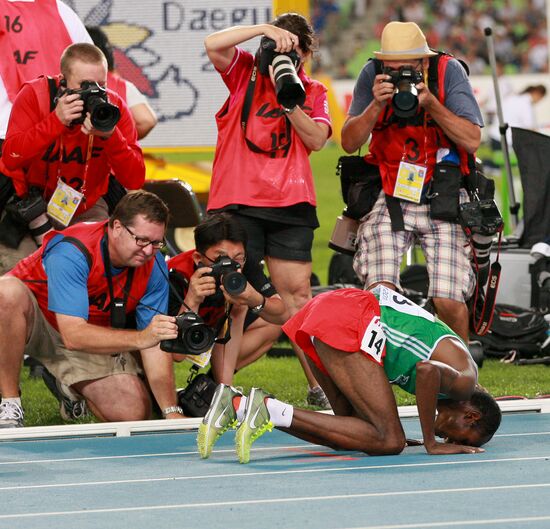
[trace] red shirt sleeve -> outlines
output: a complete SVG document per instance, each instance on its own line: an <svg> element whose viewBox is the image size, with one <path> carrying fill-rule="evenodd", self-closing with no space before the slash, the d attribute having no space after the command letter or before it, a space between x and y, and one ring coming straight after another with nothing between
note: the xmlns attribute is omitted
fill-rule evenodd
<svg viewBox="0 0 550 529"><path fill-rule="evenodd" d="M113 173L119 182L128 189L139 189L143 186L145 179L145 167L143 154L137 139L137 131L131 114L125 102L116 94L109 90L109 98L111 103L119 107L121 113L121 117L110 138L103 142L106 154Z"/></svg>
<svg viewBox="0 0 550 529"><path fill-rule="evenodd" d="M61 135L65 127L59 120L54 112L49 113L45 118L41 118L40 105L32 86L24 85L15 100L12 108L5 141L3 148L3 161L7 169L13 171L26 166L31 159L43 153L53 141Z"/></svg>

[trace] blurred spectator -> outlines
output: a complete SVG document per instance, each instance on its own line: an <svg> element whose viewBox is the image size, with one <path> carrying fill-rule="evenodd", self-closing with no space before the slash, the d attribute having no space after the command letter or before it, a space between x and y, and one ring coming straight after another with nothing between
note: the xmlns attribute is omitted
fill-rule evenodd
<svg viewBox="0 0 550 529"><path fill-rule="evenodd" d="M506 136L509 146L512 147L512 140L511 127L518 127L526 129L537 129L537 124L535 106L539 101L545 97L547 91L545 85L534 85L526 87L520 94L509 94L502 99L503 121L509 125ZM499 127L498 118L496 115L488 131L493 150L501 150L501 137Z"/></svg>
<svg viewBox="0 0 550 529"><path fill-rule="evenodd" d="M158 121L155 113L147 101L146 97L137 88L132 82L121 77L116 71L112 47L105 32L99 26L87 26L86 28L94 43L98 47L102 50L107 60L108 69L107 80L107 87L116 92L124 99L130 110L135 123L138 135L138 139L143 139L156 125Z"/></svg>

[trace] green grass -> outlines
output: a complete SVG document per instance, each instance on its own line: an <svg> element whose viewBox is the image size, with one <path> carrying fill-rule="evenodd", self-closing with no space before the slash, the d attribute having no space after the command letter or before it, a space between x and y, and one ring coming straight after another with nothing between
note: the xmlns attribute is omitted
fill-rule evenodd
<svg viewBox="0 0 550 529"><path fill-rule="evenodd" d="M241 371L235 376L234 385L241 386L247 394L251 387L261 387L271 392L281 400L289 402L295 406L306 407L305 399L307 390L307 383L297 359L293 357L274 358L265 357ZM479 382L495 396L512 395L523 395L531 398L550 393L550 378L547 366L517 366L501 363L496 360L486 360L480 372ZM28 369L24 368L21 383L23 404L25 409L27 426L63 424L57 402L40 380L28 378ZM176 364L176 378L178 387L185 387L190 363ZM414 397L394 387L398 405L414 405Z"/></svg>

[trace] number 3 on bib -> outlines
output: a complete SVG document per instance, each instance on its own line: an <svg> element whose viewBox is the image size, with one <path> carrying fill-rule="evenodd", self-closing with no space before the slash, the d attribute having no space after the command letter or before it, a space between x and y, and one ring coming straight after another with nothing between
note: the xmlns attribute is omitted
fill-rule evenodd
<svg viewBox="0 0 550 529"><path fill-rule="evenodd" d="M361 350L373 358L378 364L382 364L382 358L385 346L386 338L378 316L374 316L368 326L361 341Z"/></svg>

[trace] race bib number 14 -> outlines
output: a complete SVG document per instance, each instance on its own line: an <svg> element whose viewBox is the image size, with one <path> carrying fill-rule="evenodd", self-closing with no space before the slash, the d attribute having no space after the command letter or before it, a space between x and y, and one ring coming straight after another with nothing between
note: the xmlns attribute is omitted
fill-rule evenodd
<svg viewBox="0 0 550 529"><path fill-rule="evenodd" d="M378 364L382 364L382 358L385 346L386 339L378 316L374 316L368 326L361 341L361 350L373 358Z"/></svg>

